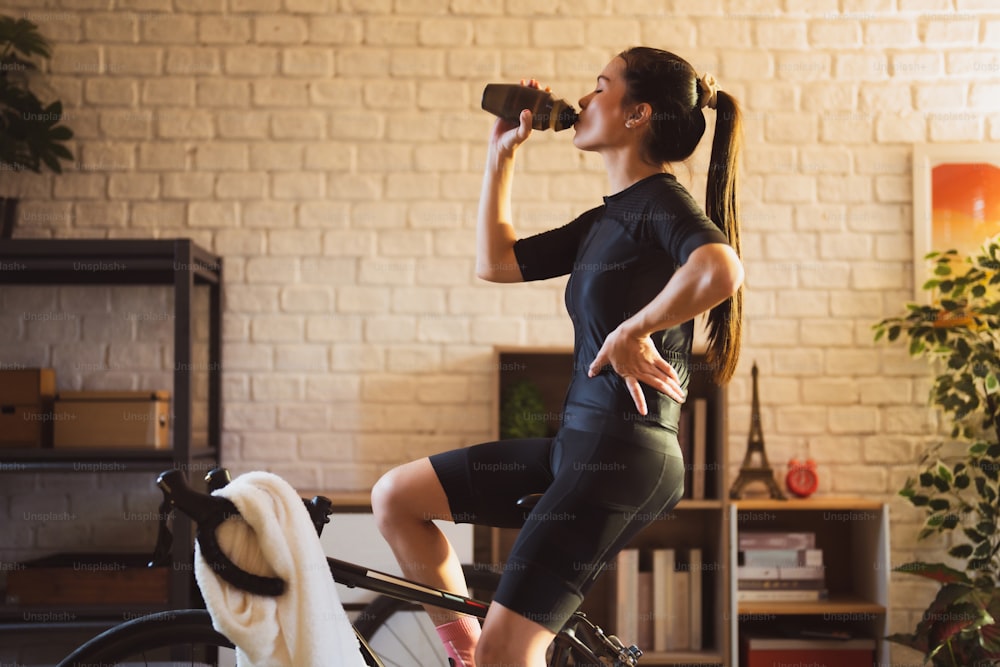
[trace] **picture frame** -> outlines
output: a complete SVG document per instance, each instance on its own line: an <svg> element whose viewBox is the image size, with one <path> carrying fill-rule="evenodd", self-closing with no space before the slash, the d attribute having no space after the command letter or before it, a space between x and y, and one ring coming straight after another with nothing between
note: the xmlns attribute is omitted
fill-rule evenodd
<svg viewBox="0 0 1000 667"><path fill-rule="evenodd" d="M994 144L914 144L912 165L914 230L913 235L913 280L914 298L919 302L928 302L929 296L922 288L929 277L931 263L923 259L929 252L956 249L963 255L973 254L988 239L1000 232L1000 153Z"/></svg>

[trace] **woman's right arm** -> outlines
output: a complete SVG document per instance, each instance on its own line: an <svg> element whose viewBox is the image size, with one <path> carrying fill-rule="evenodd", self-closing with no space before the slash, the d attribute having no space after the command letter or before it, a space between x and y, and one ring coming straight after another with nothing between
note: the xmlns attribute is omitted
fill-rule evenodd
<svg viewBox="0 0 1000 667"><path fill-rule="evenodd" d="M479 278L487 281L502 283L523 282L523 277L513 247L517 238L511 222L511 187L514 168L514 155L517 147L527 139L531 132L531 111L524 110L521 114L519 126L499 119L495 124L489 146L478 212L477 229L476 273Z"/></svg>

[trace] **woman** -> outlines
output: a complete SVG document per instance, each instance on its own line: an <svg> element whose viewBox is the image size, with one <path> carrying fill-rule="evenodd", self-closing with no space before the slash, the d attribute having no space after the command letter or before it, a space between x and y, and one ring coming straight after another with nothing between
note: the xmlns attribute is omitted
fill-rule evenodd
<svg viewBox="0 0 1000 667"><path fill-rule="evenodd" d="M560 228L518 241L510 222L510 196L515 152L531 133L531 111L522 111L518 124L497 120L491 137L479 209L477 233L477 274L492 282L520 282L570 274L565 301L575 328L574 373L566 399L561 428L555 438L509 440L456 450L415 461L390 471L373 487L372 510L406 577L463 594L467 591L455 553L432 519L522 527L482 630L474 619L441 613L432 616L454 665L543 667L547 645L577 607L605 564L652 518L672 508L683 494L683 463L677 441L677 423L686 388L694 317L709 310L709 356L718 382L728 381L736 364L740 340L742 266L739 258L736 185L740 116L736 101L674 54L644 47L629 49L613 59L598 76L595 90L581 99L574 145L603 155L612 194L599 206ZM689 158L705 132L704 106L718 109L705 215L669 171L669 165ZM520 495L545 492L526 520L514 506Z"/></svg>

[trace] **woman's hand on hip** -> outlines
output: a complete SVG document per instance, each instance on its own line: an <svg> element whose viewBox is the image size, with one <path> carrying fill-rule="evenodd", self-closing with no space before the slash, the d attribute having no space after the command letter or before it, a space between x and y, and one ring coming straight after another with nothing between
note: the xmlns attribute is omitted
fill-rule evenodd
<svg viewBox="0 0 1000 667"><path fill-rule="evenodd" d="M643 415L647 415L647 405L639 383L643 383L670 397L679 403L683 403L686 397L675 369L659 354L649 336L636 337L627 333L620 326L608 335L588 371L590 377L596 376L603 366L610 364L616 373L623 378L639 413Z"/></svg>

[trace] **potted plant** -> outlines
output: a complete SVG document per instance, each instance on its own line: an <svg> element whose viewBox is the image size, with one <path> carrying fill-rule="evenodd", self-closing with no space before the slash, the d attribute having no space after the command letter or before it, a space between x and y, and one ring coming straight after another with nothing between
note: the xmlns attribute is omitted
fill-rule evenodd
<svg viewBox="0 0 1000 667"><path fill-rule="evenodd" d="M51 55L50 45L38 30L38 26L31 21L0 16L0 170L12 172L32 171L39 174L44 166L56 173L61 173L61 160L73 160L73 155L64 144L73 137L72 131L60 123L62 119L62 104L57 100L46 105L28 88L29 81L39 68L28 59L37 56L48 59ZM17 198L0 197L1 238L11 238L16 218Z"/></svg>
<svg viewBox="0 0 1000 667"><path fill-rule="evenodd" d="M539 437L547 435L547 427L544 401L540 390L533 382L526 380L521 380L511 386L504 392L500 418L500 435L501 439Z"/></svg>
<svg viewBox="0 0 1000 667"><path fill-rule="evenodd" d="M909 355L928 359L937 369L929 400L951 418L951 441L936 444L923 456L919 476L909 479L899 493L927 515L918 540L941 534L950 537L948 553L951 563L912 562L894 569L940 582L940 589L913 633L894 634L887 639L921 651L934 665L960 667L1000 664L1000 461L1000 236L989 241L979 253L962 259L955 250L927 255L934 263L934 276L922 288L936 297L933 304L909 304L906 315L883 320L875 326L875 340L909 338Z"/></svg>

